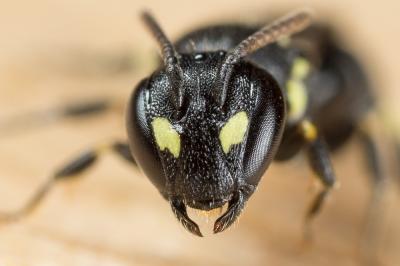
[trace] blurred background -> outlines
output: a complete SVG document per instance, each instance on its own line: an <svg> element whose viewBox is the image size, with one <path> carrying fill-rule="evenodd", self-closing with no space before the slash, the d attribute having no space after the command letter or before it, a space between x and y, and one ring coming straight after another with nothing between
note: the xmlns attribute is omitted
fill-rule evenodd
<svg viewBox="0 0 400 266"><path fill-rule="evenodd" d="M321 214L314 223L314 243L306 247L302 243L302 219L309 202L316 191L307 165L302 157L283 165L274 165L269 169L236 226L226 232L201 239L188 234L173 216L169 206L145 177L138 171L112 155L105 155L95 167L83 178L65 182L53 190L35 213L19 222L8 225L0 225L0 265L297 265L363 265L358 252L363 223L370 193L367 172L362 166L361 151L354 141L332 157L341 186L331 196ZM345 44L365 65L375 86L381 112L396 132L400 123L398 100L400 83L398 78L400 37L399 2L394 0L380 1L345 0L331 1L205 0L197 1L129 1L69 0L11 1L1 0L0 8L0 121L25 113L47 110L71 102L108 97L124 104L137 82L151 72L155 65L157 47L138 19L139 12L144 9L151 10L172 39L197 26L223 21L258 21L267 18L268 12L291 10L307 6L315 8L318 19L330 22L337 29ZM86 119L65 119L22 132L0 133L0 210L12 210L20 207L56 168L81 151L96 144L113 139L125 139L123 104L117 110ZM374 248L379 265L400 265L400 205L398 176L393 176L384 197L380 217L381 229Z"/></svg>

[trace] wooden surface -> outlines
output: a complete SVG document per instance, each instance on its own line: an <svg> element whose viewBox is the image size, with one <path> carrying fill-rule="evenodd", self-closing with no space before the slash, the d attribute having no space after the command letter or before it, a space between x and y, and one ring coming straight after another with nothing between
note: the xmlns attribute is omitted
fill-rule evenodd
<svg viewBox="0 0 400 266"><path fill-rule="evenodd" d="M314 244L307 248L301 244L302 217L315 190L303 157L284 165L273 165L268 171L235 227L221 234L209 235L202 239L189 235L174 218L167 203L141 173L112 155L107 155L82 179L65 182L54 189L34 214L15 224L0 226L0 265L242 265L364 265L356 254L369 194L367 172L362 168L361 153L356 143L352 143L333 157L341 187L335 190L313 228L315 236ZM198 3L174 1L22 1L2 1L0 9L0 120L32 110L42 110L78 99L88 99L98 96L110 96L125 101L134 85L150 72L156 46L137 18L138 12L144 8L152 9L170 37L175 37L194 26L213 21L234 19L253 20L277 6L271 1L252 0L244 1L218 1L204 0ZM125 136L123 114L120 110L85 120L64 120L37 129L0 137L0 210L11 210L21 206L54 169L80 151L97 143ZM387 120L400 123L398 116L398 101L400 82L398 78L400 37L399 6L395 1L379 1L370 4L360 0L346 1L308 1L309 5L315 7L320 17L333 21L341 31L346 42L365 62L373 76ZM400 221L398 184L392 183L383 200L382 231L375 249L380 265L400 265ZM304 7L299 1L280 1L278 8Z"/></svg>

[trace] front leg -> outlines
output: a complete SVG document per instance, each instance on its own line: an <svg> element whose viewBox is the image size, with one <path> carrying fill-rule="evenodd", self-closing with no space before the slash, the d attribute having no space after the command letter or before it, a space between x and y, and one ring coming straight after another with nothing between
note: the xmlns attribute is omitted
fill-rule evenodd
<svg viewBox="0 0 400 266"><path fill-rule="evenodd" d="M311 168L321 182L323 186L322 190L319 192L312 202L306 214L305 221L305 231L307 237L309 233L309 225L313 218L318 214L321 209L325 199L333 187L335 183L335 176L331 162L328 148L322 136L318 132L318 130L314 124L308 120L303 120L300 125L302 134L307 144L306 151L308 158L309 163Z"/></svg>
<svg viewBox="0 0 400 266"><path fill-rule="evenodd" d="M42 201L54 185L58 183L58 181L79 177L96 162L101 155L110 151L116 154L131 164L136 165L134 160L130 153L128 144L127 144L118 141L107 144L98 146L83 152L75 158L53 173L47 181L38 188L28 202L18 210L6 213L0 213L0 223L5 222L9 222L17 220L31 213Z"/></svg>

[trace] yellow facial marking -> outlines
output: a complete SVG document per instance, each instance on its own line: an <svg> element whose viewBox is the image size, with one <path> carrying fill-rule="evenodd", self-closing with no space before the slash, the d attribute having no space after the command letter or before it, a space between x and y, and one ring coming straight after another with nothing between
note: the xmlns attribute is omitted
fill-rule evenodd
<svg viewBox="0 0 400 266"><path fill-rule="evenodd" d="M287 96L289 104L289 111L288 109L289 116L289 120L295 121L301 118L304 114L306 110L308 102L308 98L307 89L304 83L304 79L306 78L310 71L311 66L309 62L305 58L299 57L294 60L291 72L291 78L287 81L286 88Z"/></svg>
<svg viewBox="0 0 400 266"><path fill-rule="evenodd" d="M249 120L246 112L242 111L231 117L221 130L219 137L224 153L228 154L230 150L232 145L238 144L242 142L248 127Z"/></svg>
<svg viewBox="0 0 400 266"><path fill-rule="evenodd" d="M170 122L166 118L158 117L151 122L156 142L160 150L163 151L167 148L175 158L179 158L181 144L180 141L180 137L178 133L173 128Z"/></svg>
<svg viewBox="0 0 400 266"><path fill-rule="evenodd" d="M301 123L301 126L303 133L304 136L307 141L312 141L316 139L318 134L317 128L316 128L314 124L307 120L306 120Z"/></svg>

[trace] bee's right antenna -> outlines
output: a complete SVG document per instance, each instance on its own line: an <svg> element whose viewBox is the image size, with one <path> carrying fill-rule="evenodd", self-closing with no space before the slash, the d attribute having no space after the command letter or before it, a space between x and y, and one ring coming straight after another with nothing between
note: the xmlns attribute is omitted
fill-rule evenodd
<svg viewBox="0 0 400 266"><path fill-rule="evenodd" d="M166 36L161 28L153 16L149 12L144 11L141 16L145 24L157 41L160 46L165 67L171 83L172 87L173 95L173 103L178 111L182 105L183 99L183 89L181 84L182 80L182 70L179 64L178 55L174 47L170 41Z"/></svg>
<svg viewBox="0 0 400 266"><path fill-rule="evenodd" d="M234 66L239 60L272 43L285 36L289 36L293 34L301 31L308 27L311 23L312 15L312 11L308 9L304 9L299 11L291 13L267 25L241 42L232 50L227 54L220 70L219 77L214 93L216 100L222 108L225 101L229 82Z"/></svg>

